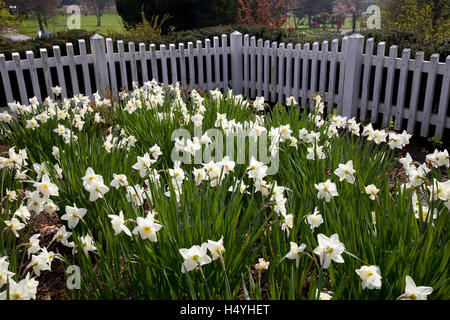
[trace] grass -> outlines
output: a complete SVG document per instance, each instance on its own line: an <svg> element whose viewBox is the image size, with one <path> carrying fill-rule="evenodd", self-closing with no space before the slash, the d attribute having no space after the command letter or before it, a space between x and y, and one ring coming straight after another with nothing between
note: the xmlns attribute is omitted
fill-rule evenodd
<svg viewBox="0 0 450 320"><path fill-rule="evenodd" d="M112 31L118 32L122 31L121 19L117 12L105 12L101 18L101 26L97 27L97 17L91 14L86 16L81 14L81 29L89 31L94 31L105 34ZM23 25L17 28L18 33L27 35L35 38L39 29L39 24L36 15L33 14L23 21ZM55 17L48 20L48 29L53 33L60 31L67 31L67 23L68 15L57 14Z"/></svg>
<svg viewBox="0 0 450 320"><path fill-rule="evenodd" d="M313 34L316 32L322 31L323 30L323 26L322 24L320 28L311 28L309 27L307 18L304 18L301 22L300 26L295 30L301 33L304 32ZM345 20L345 24L341 27L341 31L343 29L352 29L352 21L351 17L347 17ZM292 16L289 16L286 24L289 26L294 27L294 20ZM331 24L327 25L326 26L326 30L331 31L336 31L337 29L335 25L333 27ZM360 26L360 21L358 21L357 24L357 30Z"/></svg>

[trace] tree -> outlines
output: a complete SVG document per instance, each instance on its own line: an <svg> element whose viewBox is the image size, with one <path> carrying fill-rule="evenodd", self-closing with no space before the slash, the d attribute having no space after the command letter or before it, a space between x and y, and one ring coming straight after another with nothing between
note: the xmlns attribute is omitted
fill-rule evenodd
<svg viewBox="0 0 450 320"><path fill-rule="evenodd" d="M238 6L238 0L115 0L118 13L127 24L134 25L141 22L141 10L144 11L146 19L150 21L156 16L162 17L168 13L170 17L163 31L166 32L169 30L169 25L177 30L184 30L203 27L234 23L236 20L236 10Z"/></svg>
<svg viewBox="0 0 450 320"><path fill-rule="evenodd" d="M313 18L321 13L332 13L332 8L333 0L294 0L293 5L293 14L295 17L295 19L301 20L306 17L308 18L308 23L309 27L312 27ZM293 22L298 24L295 21Z"/></svg>
<svg viewBox="0 0 450 320"><path fill-rule="evenodd" d="M438 38L447 38L450 33L450 3L446 0L383 0L381 3L382 7L383 21L383 28L406 31L414 31L425 39Z"/></svg>
<svg viewBox="0 0 450 320"><path fill-rule="evenodd" d="M358 19L361 17L363 12L367 9L367 5L364 5L366 1L360 0L337 0L336 3L336 11L341 12L343 15L350 16L352 20L352 30L353 34L356 30L357 24Z"/></svg>
<svg viewBox="0 0 450 320"><path fill-rule="evenodd" d="M292 1L286 0L239 0L240 8L237 9L237 15L239 23L250 25L262 25L280 28L287 22L287 13L292 7Z"/></svg>
<svg viewBox="0 0 450 320"><path fill-rule="evenodd" d="M45 29L44 24L47 29L48 27L47 19L56 13L56 9L58 4L60 0L12 0L8 1L8 5L13 5L17 6L19 13L23 13L27 14L30 12L34 12L38 18L39 28L43 33Z"/></svg>
<svg viewBox="0 0 450 320"><path fill-rule="evenodd" d="M3 36L5 32L6 31L11 28L15 27L15 23L13 20L14 18L10 13L8 9L6 9L5 4L4 2L0 2L0 36Z"/></svg>
<svg viewBox="0 0 450 320"><path fill-rule="evenodd" d="M88 7L92 9L97 18L97 25L98 27L101 26L101 17L103 14L105 10L112 2L111 0L87 0L87 3Z"/></svg>

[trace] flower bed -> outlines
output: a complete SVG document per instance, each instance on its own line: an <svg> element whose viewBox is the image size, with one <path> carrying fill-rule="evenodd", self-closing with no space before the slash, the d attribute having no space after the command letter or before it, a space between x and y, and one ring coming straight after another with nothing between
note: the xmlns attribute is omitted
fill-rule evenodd
<svg viewBox="0 0 450 320"><path fill-rule="evenodd" d="M284 106L278 104L270 110L261 97L251 101L229 91L225 95L216 89L207 93L187 92L176 85L167 87L152 81L128 93L122 91L118 102L95 95L95 102L82 95L62 101L47 100L42 104L31 98L29 106L10 104L10 108L18 114L17 120L6 113L0 115L3 142L10 149L0 159L2 201L0 255L0 299L35 299L42 277L53 273L55 262L67 268L67 297L82 299L424 299L448 299L450 295L448 278L450 183L443 178L448 176L449 158L447 150L427 155L425 163L417 163L408 156L399 159L397 151L409 144L410 134L380 131L337 115L323 116L324 105L320 96L313 96L311 110L302 110L291 96ZM33 227L39 217L57 215L61 221L44 242L43 233L35 233ZM403 182L391 171L399 161L408 175Z"/></svg>

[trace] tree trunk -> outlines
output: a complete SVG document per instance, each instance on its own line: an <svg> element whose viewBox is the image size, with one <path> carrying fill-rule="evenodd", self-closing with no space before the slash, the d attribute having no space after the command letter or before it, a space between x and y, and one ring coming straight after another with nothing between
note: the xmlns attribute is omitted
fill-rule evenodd
<svg viewBox="0 0 450 320"><path fill-rule="evenodd" d="M357 22L357 16L356 14L352 16L352 32L355 33Z"/></svg>
<svg viewBox="0 0 450 320"><path fill-rule="evenodd" d="M41 16L40 13L37 13L37 15L39 26L41 32L44 32L44 29Z"/></svg>
<svg viewBox="0 0 450 320"><path fill-rule="evenodd" d="M101 25L101 14L99 11L97 14L97 26L100 27Z"/></svg>
<svg viewBox="0 0 450 320"><path fill-rule="evenodd" d="M308 14L308 23L310 29L312 26L311 16L312 15Z"/></svg>

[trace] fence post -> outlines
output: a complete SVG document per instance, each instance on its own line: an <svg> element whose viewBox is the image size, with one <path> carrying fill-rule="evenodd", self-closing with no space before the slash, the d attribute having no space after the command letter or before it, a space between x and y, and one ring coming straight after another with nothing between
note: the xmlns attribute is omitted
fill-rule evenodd
<svg viewBox="0 0 450 320"><path fill-rule="evenodd" d="M231 74L233 94L242 94L243 81L242 58L243 49L242 40L242 35L239 31L234 31L231 35L230 45L231 47Z"/></svg>
<svg viewBox="0 0 450 320"><path fill-rule="evenodd" d="M106 88L109 88L109 79L107 65L106 53L105 42L104 37L95 33L90 39L91 47L92 54L94 55L94 66L96 85L97 90L100 95L105 96L106 94Z"/></svg>
<svg viewBox="0 0 450 320"><path fill-rule="evenodd" d="M345 58L344 79L342 115L348 118L352 118L357 116L357 114L359 103L359 93L361 77L361 73L363 58L364 37L359 34L354 34L349 36L345 52L344 51Z"/></svg>

